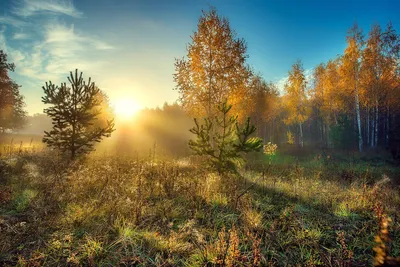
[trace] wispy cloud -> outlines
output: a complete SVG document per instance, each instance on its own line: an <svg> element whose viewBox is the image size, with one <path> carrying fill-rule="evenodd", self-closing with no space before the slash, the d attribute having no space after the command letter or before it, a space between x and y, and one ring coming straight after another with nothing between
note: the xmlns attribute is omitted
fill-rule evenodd
<svg viewBox="0 0 400 267"><path fill-rule="evenodd" d="M280 93L283 94L285 93L285 85L288 81L288 75L277 80L275 83ZM313 70L312 68L304 70L304 74L306 79L307 85L308 88L313 85Z"/></svg>
<svg viewBox="0 0 400 267"><path fill-rule="evenodd" d="M77 68L84 71L89 69L92 74L108 63L102 59L102 51L113 49L113 46L97 37L75 29L73 24L61 23L58 17L60 15L68 15L74 17L80 17L84 14L75 8L70 0L22 0L16 4L12 10L13 16L6 16L0 17L0 22L4 22L4 24L17 25L21 26L19 30L4 26L0 28L0 45L5 52L9 55L10 62L14 62L17 66L16 73L33 81L34 80L41 83L45 81L52 80L56 82L60 81L70 70ZM24 40L24 42L6 42L10 40ZM40 17L33 15L41 13Z"/></svg>
<svg viewBox="0 0 400 267"><path fill-rule="evenodd" d="M285 84L286 84L288 80L288 76L281 78L277 81L275 83L278 89L280 94L284 94L285 90L284 91Z"/></svg>
<svg viewBox="0 0 400 267"><path fill-rule="evenodd" d="M6 28L7 27L3 26L1 27L0 28L0 46L3 51L7 53L7 43L5 35Z"/></svg>
<svg viewBox="0 0 400 267"><path fill-rule="evenodd" d="M18 27L28 26L26 25L28 24L24 21L14 17L10 16L0 16L0 24L4 24L13 26Z"/></svg>
<svg viewBox="0 0 400 267"><path fill-rule="evenodd" d="M12 39L17 40L21 40L28 39L29 37L29 35L25 33L14 33L14 36L13 34Z"/></svg>
<svg viewBox="0 0 400 267"><path fill-rule="evenodd" d="M305 70L305 77L307 82L307 86L308 88L312 87L314 83L314 79L313 75L314 69L312 68L310 68Z"/></svg>
<svg viewBox="0 0 400 267"><path fill-rule="evenodd" d="M42 38L32 43L29 49L14 48L7 45L3 34L0 38L0 44L3 43L7 50L11 60L17 65L17 73L28 78L41 81L42 82L50 80L57 82L70 71L76 68L84 71L89 69L91 73L98 71L108 63L101 58L101 51L112 49L112 46L96 38L81 34L76 32L73 25L69 26L53 22L43 26L44 31Z"/></svg>
<svg viewBox="0 0 400 267"><path fill-rule="evenodd" d="M85 46L89 48L89 46L99 50L105 50L112 49L113 47L102 41L95 38L89 36L76 33L73 24L69 27L65 25L61 24L51 24L46 26L45 39L45 43L52 45L59 46L68 46L68 48L73 50L76 49L82 49L82 46Z"/></svg>
<svg viewBox="0 0 400 267"><path fill-rule="evenodd" d="M51 24L46 27L44 40L41 46L41 50L49 57L44 67L45 67L46 72L56 74L64 74L76 68L83 70L91 70L92 73L107 64L101 58L100 54L102 50L108 50L113 48L112 46L94 37L77 33L75 30L73 25L69 26L61 24Z"/></svg>
<svg viewBox="0 0 400 267"><path fill-rule="evenodd" d="M22 0L14 7L13 12L16 16L27 17L43 13L60 14L78 18L78 17L82 17L83 13L76 9L71 1L53 0Z"/></svg>

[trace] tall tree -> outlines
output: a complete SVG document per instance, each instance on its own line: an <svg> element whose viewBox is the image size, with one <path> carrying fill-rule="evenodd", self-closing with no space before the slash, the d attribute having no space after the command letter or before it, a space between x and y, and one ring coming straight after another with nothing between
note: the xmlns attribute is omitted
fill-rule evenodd
<svg viewBox="0 0 400 267"><path fill-rule="evenodd" d="M285 85L286 97L286 107L288 112L285 120L284 120L286 124L291 125L298 125L299 129L298 142L301 147L305 146L304 145L303 130L303 124L307 119L309 117L310 111L307 106L307 102L306 91L307 83L303 67L300 60L291 66L293 67L289 72L288 80Z"/></svg>
<svg viewBox="0 0 400 267"><path fill-rule="evenodd" d="M258 75L254 75L251 79L250 86L250 92L247 98L251 101L252 105L251 110L246 110L246 113L249 114L252 120L257 128L257 135L264 138L264 140L268 140L272 141L273 132L274 128L274 124L278 109L278 91L275 85L271 83L267 83L263 78Z"/></svg>
<svg viewBox="0 0 400 267"><path fill-rule="evenodd" d="M320 137L326 146L332 146L333 144L330 139L331 126L338 126L338 117L341 112L344 112L345 107L343 99L343 95L339 83L340 78L338 72L338 59L335 60L329 60L327 64L320 63L315 69L313 74L314 82L311 94L312 105L314 109L315 116L314 116L317 121Z"/></svg>
<svg viewBox="0 0 400 267"><path fill-rule="evenodd" d="M104 94L95 86L90 77L87 83L83 82L82 71L78 76L78 69L74 74L71 71L67 81L72 85L68 86L64 83L59 87L49 82L43 88L45 95L42 99L43 103L52 105L51 107L44 109L44 113L51 117L53 122L53 129L45 134L43 141L49 146L57 148L64 152L68 152L71 160L81 154L87 153L93 149L95 142L100 142L103 137L109 137L114 130L114 124L113 120L107 120L106 125L93 126L100 112L97 108L101 103L99 95Z"/></svg>
<svg viewBox="0 0 400 267"><path fill-rule="evenodd" d="M328 103L329 101L329 106L331 111L331 115L333 116L334 125L338 125L338 117L340 113L345 109L345 101L343 97L343 92L340 86L340 76L338 70L339 69L340 57L333 60L329 60L326 66L325 74L323 82L323 85L325 89L325 98Z"/></svg>
<svg viewBox="0 0 400 267"><path fill-rule="evenodd" d="M329 107L326 102L326 96L327 94L325 86L326 72L326 66L321 62L314 70L313 75L314 85L311 91L312 99L311 98L313 109L314 114L315 112L316 123L319 130L319 135L320 141L326 145L328 145L328 138L329 118Z"/></svg>
<svg viewBox="0 0 400 267"><path fill-rule="evenodd" d="M249 79L251 72L245 62L247 57L246 52L247 48L244 40L237 37L235 32L231 28L229 22L226 18L219 16L215 8L211 8L209 12L203 12L199 20L197 30L192 37L192 42L187 45L187 58L177 59L175 63L175 71L174 78L183 108L193 115L211 117L216 114L217 106L226 100L233 105L232 112L238 113L249 106L246 97Z"/></svg>
<svg viewBox="0 0 400 267"><path fill-rule="evenodd" d="M340 71L342 84L347 93L348 94L354 97L354 101L355 113L358 137L358 145L360 153L363 149L362 127L361 122L360 99L360 80L361 58L362 49L364 44L362 32L356 24L349 30L346 40L348 45L344 52L344 53L340 67Z"/></svg>
<svg viewBox="0 0 400 267"><path fill-rule="evenodd" d="M9 71L15 71L15 64L7 62L7 55L0 49L0 131L3 132L7 130L14 130L20 128L24 125L26 114L24 108L25 104L23 98L23 97L20 93L19 88L20 86L13 81L9 76Z"/></svg>
<svg viewBox="0 0 400 267"><path fill-rule="evenodd" d="M372 110L372 128L370 142L371 148L378 146L379 122L379 112L385 92L388 88L384 86L383 81L384 83L383 76L385 75L386 69L390 68L386 58L383 54L382 33L380 26L376 24L372 28L369 34L365 49L363 50L362 57L361 75L360 80L363 90L365 102L368 108L367 112L368 124L368 133L369 129L370 107Z"/></svg>
<svg viewBox="0 0 400 267"><path fill-rule="evenodd" d="M387 27L382 35L383 53L387 59L386 61L387 71L384 77L384 86L387 87L383 105L386 107L385 130L385 146L388 148L393 145L400 146L400 127L396 127L396 117L398 121L400 110L400 36L394 28L392 23L388 23Z"/></svg>

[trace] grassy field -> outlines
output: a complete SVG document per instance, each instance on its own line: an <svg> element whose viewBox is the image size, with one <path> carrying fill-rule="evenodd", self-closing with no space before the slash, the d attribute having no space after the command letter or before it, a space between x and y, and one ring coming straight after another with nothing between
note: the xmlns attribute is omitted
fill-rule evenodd
<svg viewBox="0 0 400 267"><path fill-rule="evenodd" d="M219 175L207 170L198 158L187 158L176 161L161 160L156 157L147 158L106 156L95 153L69 166L54 152L38 149L31 142L30 147L2 154L0 165L0 266L78 265L93 266L214 266L370 266L374 260L386 252L395 257L400 257L400 212L399 167L383 154L361 155L312 151L304 155L282 149L272 160L250 154L248 165L241 170L241 176Z"/></svg>
<svg viewBox="0 0 400 267"><path fill-rule="evenodd" d="M17 154L23 153L28 153L39 152L43 150L45 146L42 142L42 135L17 134L0 134L0 157L4 158L7 157L13 157Z"/></svg>

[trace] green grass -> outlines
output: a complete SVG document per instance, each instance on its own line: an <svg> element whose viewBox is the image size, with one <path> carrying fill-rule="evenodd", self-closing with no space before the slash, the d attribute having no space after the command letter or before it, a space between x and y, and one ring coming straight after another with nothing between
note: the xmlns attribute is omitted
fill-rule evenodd
<svg viewBox="0 0 400 267"><path fill-rule="evenodd" d="M1 181L0 196L11 188L11 194L0 203L0 265L83 265L102 266L129 265L150 266L203 266L215 264L259 266L311 265L332 266L344 265L371 266L374 255L375 237L380 229L374 208L381 207L392 220L390 227L391 239L390 252L391 256L400 256L399 188L391 175L399 170L381 158L380 161L360 158L351 162L343 159L346 155L336 155L327 160L315 155L307 155L302 158L278 153L270 165L263 159L242 170L242 177L222 177L194 164L180 164L175 162L158 161L153 164L136 158L92 155L68 167L49 151L20 153L14 162L5 157L2 164L7 164L6 179ZM387 174L389 181L378 183Z"/></svg>
<svg viewBox="0 0 400 267"><path fill-rule="evenodd" d="M13 205L16 212L20 213L26 210L28 207L33 198L36 197L37 193L36 191L29 189L25 189L13 199Z"/></svg>

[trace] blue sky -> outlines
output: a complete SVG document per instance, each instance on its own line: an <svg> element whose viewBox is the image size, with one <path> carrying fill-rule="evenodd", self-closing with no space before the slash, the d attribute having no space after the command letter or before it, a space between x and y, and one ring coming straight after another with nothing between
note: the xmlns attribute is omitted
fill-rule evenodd
<svg viewBox="0 0 400 267"><path fill-rule="evenodd" d="M266 79L282 84L292 64L298 59L302 60L305 68L310 72L318 63L326 61L343 52L346 45L345 40L346 32L356 21L367 36L371 24L378 23L384 27L388 21L392 21L396 29L400 31L400 1L379 1L357 0L321 1L269 0L261 1L217 0L213 1L193 0L149 0L145 1L131 0L95 0L20 0L14 1L2 0L0 4L0 48L7 52L10 60L16 64L16 72L11 75L22 86L21 91L25 96L29 113L41 112L44 107L41 103L42 87L46 81L51 80L58 84L65 81L69 71L78 68L84 72L85 77L91 76L98 86L106 91L112 101L123 98L132 98L142 107L151 107L160 106L166 101L171 103L177 99L177 92L172 90L174 86L172 75L174 71L174 58L186 55L185 47L196 27L202 9L207 9L211 5L216 7L220 15L226 16L239 37L243 37L248 43L249 64Z"/></svg>

